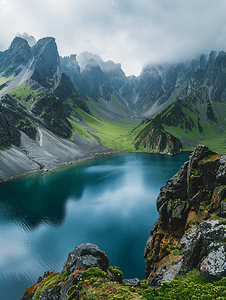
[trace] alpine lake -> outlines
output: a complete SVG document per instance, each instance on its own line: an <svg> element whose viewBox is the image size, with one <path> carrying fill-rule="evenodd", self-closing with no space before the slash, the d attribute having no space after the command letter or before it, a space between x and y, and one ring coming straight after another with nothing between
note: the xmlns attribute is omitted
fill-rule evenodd
<svg viewBox="0 0 226 300"><path fill-rule="evenodd" d="M117 266L124 274L124 278L135 278L144 279L145 268L144 249L151 230L158 217L156 206L156 200L161 187L178 171L183 163L188 160L190 152L185 152L174 156L151 154L120 154L108 156L102 156L92 160L71 165L61 166L54 171L37 173L21 178L14 182L0 186L0 300L17 300L21 298L26 288L36 282L39 276L43 276L44 272L48 270L55 270L60 272L69 252L73 250L76 246L86 242L95 244L108 255L110 266Z"/></svg>

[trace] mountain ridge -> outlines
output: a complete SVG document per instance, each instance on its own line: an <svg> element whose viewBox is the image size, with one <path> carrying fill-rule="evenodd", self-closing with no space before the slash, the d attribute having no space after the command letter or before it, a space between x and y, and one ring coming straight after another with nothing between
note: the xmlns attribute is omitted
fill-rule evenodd
<svg viewBox="0 0 226 300"><path fill-rule="evenodd" d="M0 53L0 92L2 108L1 112L2 116L0 124L0 143L2 150L7 152L12 145L20 148L21 131L39 145L43 128L56 138L61 137L65 138L70 148L78 147L78 152L81 143L76 145L77 135L83 140L82 144L90 148L90 142L119 151L175 154L187 149L191 149L199 143L211 143L210 138L218 138L222 149L224 145L222 137L226 136L226 121L224 117L226 94L226 54L222 51L218 53L212 51L209 56L202 55L197 59L175 64L146 65L138 77L132 76L126 77L120 65L110 61L104 62L99 56L86 52L81 55L72 54L68 57L60 57L54 37L48 37L38 40L31 48L28 43L27 36L14 38L9 49ZM44 138L42 148L49 145ZM11 120L11 124L7 123L7 119ZM39 164L44 165L40 160Z"/></svg>

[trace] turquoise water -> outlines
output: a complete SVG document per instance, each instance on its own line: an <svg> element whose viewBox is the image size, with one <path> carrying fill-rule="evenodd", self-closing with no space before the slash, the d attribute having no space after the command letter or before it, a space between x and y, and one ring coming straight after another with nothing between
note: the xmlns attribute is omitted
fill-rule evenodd
<svg viewBox="0 0 226 300"><path fill-rule="evenodd" d="M68 254L78 245L85 242L96 244L107 254L111 265L119 267L124 274L125 279L137 277L144 280L145 262L143 256L145 245L153 225L157 219L156 200L161 186L165 185L166 181L178 171L180 167L189 158L189 152L174 156L139 154L127 154L115 155L73 166L69 169L59 172L46 173L41 176L22 180L0 187L0 300L19 300L26 288L35 282L47 270L61 271Z"/></svg>

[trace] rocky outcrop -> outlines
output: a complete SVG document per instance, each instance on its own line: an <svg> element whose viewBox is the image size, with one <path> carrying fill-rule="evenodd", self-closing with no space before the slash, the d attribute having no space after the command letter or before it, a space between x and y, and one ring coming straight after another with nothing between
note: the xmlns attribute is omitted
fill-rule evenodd
<svg viewBox="0 0 226 300"><path fill-rule="evenodd" d="M77 247L71 252L70 252L61 272L51 271L44 272L44 276L38 278L37 283L27 288L22 296L21 300L33 299L46 300L87 299L99 299L99 297L105 299L106 293L102 294L99 290L95 293L94 287L108 287L112 286L113 290L116 294L117 299L133 299L131 293L128 293L129 289L125 289L125 285L132 288L136 287L140 287L140 280L136 278L132 279L123 279L123 273L115 267L109 267L109 261L107 255L94 244L84 243ZM118 288L120 284L124 284L118 292L114 287L116 283ZM91 292L91 298L87 297Z"/></svg>
<svg viewBox="0 0 226 300"><path fill-rule="evenodd" d="M41 39L32 47L32 53L34 57L34 62L33 66L34 70L31 78L46 88L50 91L55 90L58 86L60 82L61 76L60 59L56 44L54 38L50 37L45 38Z"/></svg>
<svg viewBox="0 0 226 300"><path fill-rule="evenodd" d="M18 129L16 129L16 127L11 124L11 114L8 114L8 109L3 107L1 103L0 105L0 144L1 148L2 146L6 147L11 145L12 144L16 146L19 146L20 144L20 133Z"/></svg>
<svg viewBox="0 0 226 300"><path fill-rule="evenodd" d="M22 34L18 33L17 32L16 37L19 37L25 39L28 43L30 47L34 46L36 43L36 38L35 40L34 36L30 35L25 32Z"/></svg>
<svg viewBox="0 0 226 300"><path fill-rule="evenodd" d="M32 52L30 46L29 46L27 41L22 38L18 37L16 37L12 42L9 49L0 53L0 73L2 73L2 76L6 77L12 74L22 65L22 66L27 64L32 58Z"/></svg>
<svg viewBox="0 0 226 300"><path fill-rule="evenodd" d="M0 145L6 146L10 146L12 144L16 146L20 146L20 141L21 131L28 135L31 139L35 140L38 131L36 127L33 122L34 118L30 115L28 113L25 107L20 104L14 99L8 95L4 95L1 101L0 108Z"/></svg>
<svg viewBox="0 0 226 300"><path fill-rule="evenodd" d="M153 119L151 120L145 119L139 126L146 124L145 128L140 131L137 135L134 141L134 145L137 150L141 145L148 153L152 152L157 153L162 153L170 155L176 154L181 152L183 147L179 140L175 137L170 134L171 133L166 132L161 124Z"/></svg>
<svg viewBox="0 0 226 300"><path fill-rule="evenodd" d="M67 138L72 134L71 130L72 126L71 124L66 117L64 110L62 100L58 99L53 95L46 95L39 100L35 103L32 109L32 113L40 117L43 122L45 127L55 133Z"/></svg>
<svg viewBox="0 0 226 300"><path fill-rule="evenodd" d="M146 277L149 281L149 285L154 286L159 286L162 281L171 281L176 274L185 274L194 268L198 269L207 280L217 280L226 275L225 237L226 220L221 218L226 218L226 182L225 171L226 155L215 153L205 146L199 145L192 154L189 159L181 168L178 173L168 180L166 186L162 187L159 195L157 199L157 207L159 214L159 219L155 224L146 245L144 255L146 259Z"/></svg>
<svg viewBox="0 0 226 300"><path fill-rule="evenodd" d="M83 272L89 268L94 267L99 268L106 271L109 265L109 261L108 258L103 251L100 250L98 246L88 243L84 243L77 247L71 252L70 252L61 272L59 273L55 271L49 271L45 272L43 277L39 277L37 283L26 289L23 296L22 296L21 300L26 300L32 296L36 292L40 290L38 299L42 300L47 299L52 300L57 299L62 300L66 300L69 295L70 287L78 285L78 278ZM52 284L44 288L45 280L51 278L52 280ZM73 292L75 296L79 290L75 289ZM54 276L56 282L53 282Z"/></svg>

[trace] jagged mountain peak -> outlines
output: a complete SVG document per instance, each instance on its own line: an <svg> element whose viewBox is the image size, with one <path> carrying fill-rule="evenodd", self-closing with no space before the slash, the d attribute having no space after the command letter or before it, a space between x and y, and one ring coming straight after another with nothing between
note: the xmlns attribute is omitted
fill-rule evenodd
<svg viewBox="0 0 226 300"><path fill-rule="evenodd" d="M93 59L100 67L102 71L106 73L111 72L115 72L113 71L119 70L125 75L122 69L121 68L121 63L116 63L111 60L105 61L98 55L85 51L87 52L84 52L79 55L78 54L77 60L81 69L83 70L90 61L91 60Z"/></svg>
<svg viewBox="0 0 226 300"><path fill-rule="evenodd" d="M34 36L30 35L25 32L22 34L18 33L17 32L16 37L20 37L26 40L31 48L33 46L36 44L36 38L35 40Z"/></svg>
<svg viewBox="0 0 226 300"><path fill-rule="evenodd" d="M13 74L19 67L21 70L21 66L23 66L27 64L32 57L32 52L30 46L29 46L27 41L22 38L18 37L16 37L12 42L8 50L2 51L4 52L0 52L0 72L2 76L7 77Z"/></svg>
<svg viewBox="0 0 226 300"><path fill-rule="evenodd" d="M12 42L9 48L9 51L13 51L14 49L22 46L26 47L30 47L27 41L24 39L20 37L15 37Z"/></svg>
<svg viewBox="0 0 226 300"><path fill-rule="evenodd" d="M57 50L57 44L56 46L55 38L53 37L45 37L43 38L38 40L38 41L32 48L32 49L34 56L37 55L37 54L40 50L43 51L43 47L49 45L49 47L54 46Z"/></svg>
<svg viewBox="0 0 226 300"><path fill-rule="evenodd" d="M32 47L32 51L34 58L34 71L31 78L39 83L43 86L51 91L55 90L59 85L61 77L60 59L56 43L55 38L51 37L46 37L41 39Z"/></svg>
<svg viewBox="0 0 226 300"><path fill-rule="evenodd" d="M95 68L96 69L100 70L102 73L102 71L98 63L92 58L89 60L88 60L86 65L82 72L86 72L84 71Z"/></svg>

